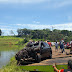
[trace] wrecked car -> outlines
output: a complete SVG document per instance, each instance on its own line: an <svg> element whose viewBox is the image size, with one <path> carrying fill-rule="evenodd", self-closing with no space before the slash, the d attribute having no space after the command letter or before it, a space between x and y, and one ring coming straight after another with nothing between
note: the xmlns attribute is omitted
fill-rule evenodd
<svg viewBox="0 0 72 72"><path fill-rule="evenodd" d="M22 64L20 65L24 64L23 65L26 63L35 62L40 62L42 58L50 58L51 60L52 56L52 50L50 46L45 42L41 41L34 43L28 43L26 47L19 51L15 56L16 60L17 60L17 64Z"/></svg>

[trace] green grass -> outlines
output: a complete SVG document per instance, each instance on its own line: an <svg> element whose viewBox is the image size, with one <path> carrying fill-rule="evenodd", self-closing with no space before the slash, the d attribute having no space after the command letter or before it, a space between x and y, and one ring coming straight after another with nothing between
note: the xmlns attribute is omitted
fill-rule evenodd
<svg viewBox="0 0 72 72"><path fill-rule="evenodd" d="M31 71L36 71L34 70L39 71L45 71L43 72L47 71L50 72L54 72L54 67L53 69L52 65L44 65L46 66L43 65L41 66L20 66L21 69ZM67 69L67 65L57 65L57 68L60 69Z"/></svg>
<svg viewBox="0 0 72 72"><path fill-rule="evenodd" d="M10 45L14 45L18 43L18 41L22 41L23 39L22 38L12 37L2 37L4 38L0 37L0 45L5 45L9 44Z"/></svg>
<svg viewBox="0 0 72 72"><path fill-rule="evenodd" d="M28 71L26 70L31 71L33 71L37 69L37 70L42 71L54 72L54 70L52 66L53 65L41 66L17 66L17 60L16 62L15 57L11 58L10 62L5 66L0 69L0 72L24 72L25 70ZM22 45L16 45L18 42L23 40L24 39L20 38L10 36L10 37L5 36L1 37L0 35L0 51L4 51L8 50L6 51L11 50L20 50L25 47L26 44ZM61 68L67 69L67 65L57 65L58 70L59 69L63 69ZM36 40L35 39L35 41L36 41Z"/></svg>
<svg viewBox="0 0 72 72"><path fill-rule="evenodd" d="M47 71L50 72L54 72L54 67L53 69L52 65L48 65L36 66L17 66L16 62L17 63L18 62L14 59L16 58L15 57L11 58L11 59L8 65L4 66L1 70L0 68L0 72L18 72L31 71L36 71L34 70L41 71L45 71L43 72ZM60 69L67 69L67 65L57 65L57 68Z"/></svg>
<svg viewBox="0 0 72 72"><path fill-rule="evenodd" d="M10 61L8 65L4 66L1 70L0 68L0 72L24 72L20 67L15 64L17 63L14 57L10 60Z"/></svg>
<svg viewBox="0 0 72 72"><path fill-rule="evenodd" d="M18 46L18 43L24 40L24 39L16 37L10 37L12 36L8 37L4 36L6 37L1 37L0 35L0 51L6 51L15 50L13 51L18 50L19 50L23 48L24 46L24 44L19 44Z"/></svg>

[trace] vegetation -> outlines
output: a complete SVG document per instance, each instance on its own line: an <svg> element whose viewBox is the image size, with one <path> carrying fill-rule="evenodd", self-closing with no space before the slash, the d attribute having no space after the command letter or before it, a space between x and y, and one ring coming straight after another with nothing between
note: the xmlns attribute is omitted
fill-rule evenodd
<svg viewBox="0 0 72 72"><path fill-rule="evenodd" d="M49 71L49 72L53 72L54 70L53 68L52 65L47 65L47 66L17 66L17 61L15 60L15 57L12 57L9 63L5 66L0 69L0 72L24 72L26 70L27 71L28 70L28 71L34 71L36 69L40 71ZM0 46L1 46L0 51L4 51L4 50L21 50L26 45L26 43L29 40L24 38L12 37L12 36L9 36L9 37L8 36L0 36ZM67 69L67 65L57 65L57 67L58 69L61 69L63 66L65 69ZM12 46L12 47L8 47L7 45ZM38 40L38 39L34 39L34 40ZM10 45L10 42L11 42L11 45ZM39 40L41 40L40 38ZM19 43L19 42L21 42ZM20 46L18 47L18 46ZM20 44L20 45L19 44ZM6 46L7 46L7 47Z"/></svg>
<svg viewBox="0 0 72 72"><path fill-rule="evenodd" d="M0 37L2 33L2 32L0 28Z"/></svg>
<svg viewBox="0 0 72 72"><path fill-rule="evenodd" d="M10 60L10 61L8 65L7 65L1 69L0 68L0 72L19 72L32 71L38 70L39 71L45 71L43 72L47 71L50 72L54 72L54 67L53 69L52 65L40 66L17 66L16 62L17 64L17 62L14 57ZM67 65L57 65L57 68L60 69L67 69Z"/></svg>
<svg viewBox="0 0 72 72"><path fill-rule="evenodd" d="M21 38L17 37L9 36L0 36L0 45L15 45L20 44L18 45L23 44L29 41L28 40L28 39Z"/></svg>
<svg viewBox="0 0 72 72"><path fill-rule="evenodd" d="M23 29L19 29L17 30L18 34L18 37L24 37L28 39L40 39L47 40L54 41L58 40L59 41L63 38L66 42L70 41L72 38L72 31L64 30L59 30L55 29L52 31L49 29L37 30Z"/></svg>

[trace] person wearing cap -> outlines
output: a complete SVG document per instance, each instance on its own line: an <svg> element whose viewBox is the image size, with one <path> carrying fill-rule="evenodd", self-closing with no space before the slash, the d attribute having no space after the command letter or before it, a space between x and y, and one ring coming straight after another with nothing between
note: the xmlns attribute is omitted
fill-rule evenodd
<svg viewBox="0 0 72 72"><path fill-rule="evenodd" d="M72 60L69 60L68 63L68 69L62 69L58 70L56 67L56 64L53 64L53 67L56 72L72 72Z"/></svg>

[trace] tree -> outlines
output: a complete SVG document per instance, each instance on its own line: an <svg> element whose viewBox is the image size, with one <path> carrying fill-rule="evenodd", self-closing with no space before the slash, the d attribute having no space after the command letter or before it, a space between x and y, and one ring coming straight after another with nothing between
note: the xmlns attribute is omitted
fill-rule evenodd
<svg viewBox="0 0 72 72"><path fill-rule="evenodd" d="M15 35L13 31L11 29L10 34Z"/></svg>
<svg viewBox="0 0 72 72"><path fill-rule="evenodd" d="M0 37L2 34L2 32L0 28Z"/></svg>

